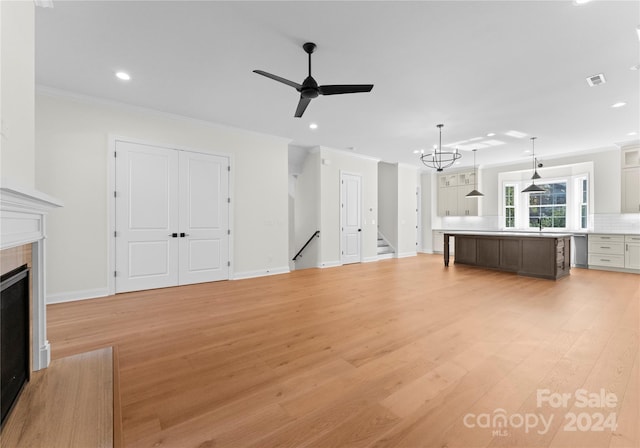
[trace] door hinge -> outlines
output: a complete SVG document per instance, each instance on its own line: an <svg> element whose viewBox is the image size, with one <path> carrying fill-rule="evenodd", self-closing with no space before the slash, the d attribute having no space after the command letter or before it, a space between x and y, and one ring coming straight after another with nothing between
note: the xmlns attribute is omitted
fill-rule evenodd
<svg viewBox="0 0 640 448"><path fill-rule="evenodd" d="M117 152L114 151L114 158L118 157L117 156Z"/></svg>
<svg viewBox="0 0 640 448"><path fill-rule="evenodd" d="M228 229L227 233L229 236L231 232L230 229Z"/></svg>
<svg viewBox="0 0 640 448"><path fill-rule="evenodd" d="M117 271L114 271L113 275L115 276L113 277L117 277Z"/></svg>
<svg viewBox="0 0 640 448"><path fill-rule="evenodd" d="M117 231L114 231L113 236L116 237L117 237Z"/></svg>
<svg viewBox="0 0 640 448"><path fill-rule="evenodd" d="M227 263L228 268L229 267L230 267L231 264L229 260Z"/></svg>
<svg viewBox="0 0 640 448"><path fill-rule="evenodd" d="M230 203L231 201L231 200L229 197L227 202Z"/></svg>
<svg viewBox="0 0 640 448"><path fill-rule="evenodd" d="M228 169L229 173L230 172L231 168L229 164Z"/></svg>
<svg viewBox="0 0 640 448"><path fill-rule="evenodd" d="M117 193L115 190L113 193L113 197L116 198L117 197Z"/></svg>

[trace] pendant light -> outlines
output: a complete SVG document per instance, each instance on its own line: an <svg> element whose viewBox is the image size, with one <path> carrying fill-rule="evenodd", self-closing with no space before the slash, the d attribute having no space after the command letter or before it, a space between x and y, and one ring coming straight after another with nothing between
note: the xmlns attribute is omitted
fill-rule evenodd
<svg viewBox="0 0 640 448"><path fill-rule="evenodd" d="M474 161L474 189L465 196L468 198L472 198L485 196L482 193L477 190L477 180L476 159L476 153L477 149L473 149Z"/></svg>
<svg viewBox="0 0 640 448"><path fill-rule="evenodd" d="M537 161L535 157L535 146L534 142L537 137L531 137L532 145L532 152L533 166L534 172L531 178L533 183L523 190L521 191L524 193L542 193L546 191L543 187L535 184L535 180L541 177L537 172Z"/></svg>

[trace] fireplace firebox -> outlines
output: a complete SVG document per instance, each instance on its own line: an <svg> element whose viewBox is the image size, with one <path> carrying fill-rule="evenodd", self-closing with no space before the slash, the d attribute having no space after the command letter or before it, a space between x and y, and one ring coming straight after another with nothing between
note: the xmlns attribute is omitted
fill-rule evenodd
<svg viewBox="0 0 640 448"><path fill-rule="evenodd" d="M29 283L29 270L26 264L5 274L0 277L0 403L1 413L0 428L3 425L17 399L30 376L30 354Z"/></svg>

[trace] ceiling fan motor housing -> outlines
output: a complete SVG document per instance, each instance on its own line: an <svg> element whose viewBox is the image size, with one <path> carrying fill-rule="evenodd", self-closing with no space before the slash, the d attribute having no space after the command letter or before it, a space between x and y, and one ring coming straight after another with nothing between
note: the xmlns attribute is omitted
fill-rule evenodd
<svg viewBox="0 0 640 448"><path fill-rule="evenodd" d="M304 81L302 85L301 94L302 98L315 98L319 96L318 84L313 77L309 76Z"/></svg>

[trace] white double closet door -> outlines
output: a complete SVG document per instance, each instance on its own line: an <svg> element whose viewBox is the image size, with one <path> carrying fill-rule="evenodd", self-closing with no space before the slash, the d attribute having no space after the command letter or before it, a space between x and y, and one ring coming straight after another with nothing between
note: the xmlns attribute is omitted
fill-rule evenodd
<svg viewBox="0 0 640 448"><path fill-rule="evenodd" d="M121 141L116 141L115 248L116 269L115 286L116 293L229 279L229 181L229 158L214 155L171 149Z"/></svg>

